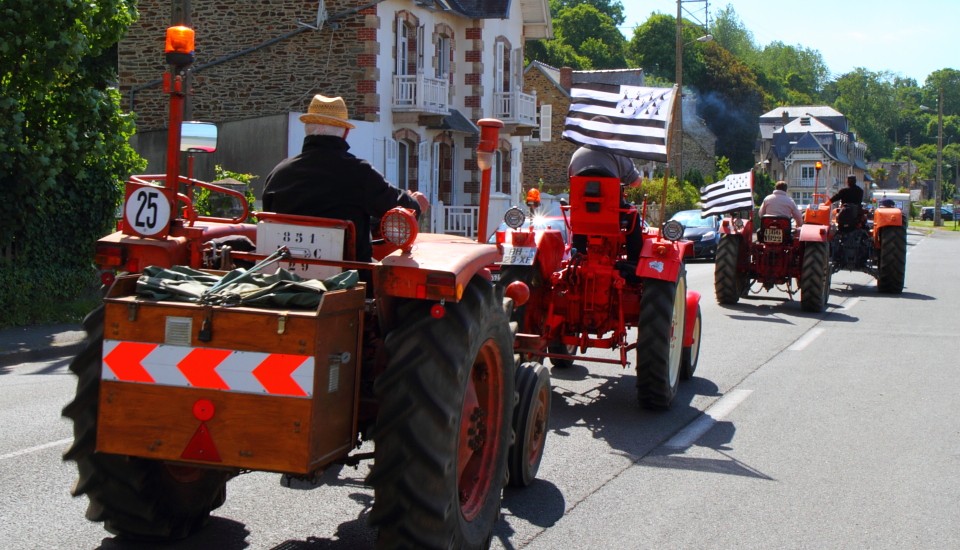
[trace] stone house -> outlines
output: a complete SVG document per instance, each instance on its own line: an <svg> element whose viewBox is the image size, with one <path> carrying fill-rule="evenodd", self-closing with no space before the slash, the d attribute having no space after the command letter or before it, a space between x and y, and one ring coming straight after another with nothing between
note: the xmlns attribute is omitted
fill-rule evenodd
<svg viewBox="0 0 960 550"><path fill-rule="evenodd" d="M769 111L759 117L760 137L756 154L757 166L768 173L774 181L783 180L787 182L790 194L798 205L811 204L814 192L831 196L845 184L847 175L854 175L869 197L871 181L866 162L866 145L850 130L845 116L829 106L784 106ZM818 176L815 165L818 161L823 164Z"/></svg>
<svg viewBox="0 0 960 550"><path fill-rule="evenodd" d="M121 94L139 124L134 146L149 160L152 172L163 172L168 98L162 91L164 32L172 24L184 24L196 30L196 59L187 76L188 96L184 119L216 122L221 132L217 152L194 159L198 178L210 179L214 163L234 172L257 174L254 186L259 197L263 179L278 161L300 152L304 130L298 118L315 94L344 97L356 128L347 136L353 153L372 162L396 186L426 193L433 204L475 206L480 196L480 175L474 155L479 135L476 120L495 117L504 122L492 177L492 191L512 197L520 195L521 134L536 125L536 98L522 91L524 41L553 37L547 0L326 0L315 2L288 0L222 3L210 0L139 0L139 17L117 47Z"/></svg>
<svg viewBox="0 0 960 550"><path fill-rule="evenodd" d="M527 188L539 185L546 191L555 194L566 192L568 187L567 164L577 145L561 138L570 102L570 90L573 85L592 82L636 86L645 86L643 69L629 69L578 71L567 67L558 69L535 60L525 68L524 84L526 92L536 96L538 105L539 124L525 140L523 152L524 184ZM686 170L696 169L706 176L712 176L715 171L715 137L703 121L696 114L696 97L685 93L683 136L683 162ZM662 163L637 160L638 168L645 177L652 177L655 171L662 167Z"/></svg>

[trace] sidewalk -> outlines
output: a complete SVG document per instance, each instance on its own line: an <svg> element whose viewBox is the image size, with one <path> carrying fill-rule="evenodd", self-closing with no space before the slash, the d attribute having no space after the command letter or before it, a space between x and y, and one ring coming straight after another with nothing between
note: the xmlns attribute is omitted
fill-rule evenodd
<svg viewBox="0 0 960 550"><path fill-rule="evenodd" d="M85 333L79 324L65 324L61 325L43 325L27 327L17 327L0 330L0 367L6 367L18 365L24 363L45 361L57 358L69 358L76 354L83 348Z"/></svg>

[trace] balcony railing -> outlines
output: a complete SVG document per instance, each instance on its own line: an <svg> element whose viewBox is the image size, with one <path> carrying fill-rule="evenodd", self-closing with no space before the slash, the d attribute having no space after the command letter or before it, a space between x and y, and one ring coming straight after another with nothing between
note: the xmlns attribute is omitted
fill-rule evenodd
<svg viewBox="0 0 960 550"><path fill-rule="evenodd" d="M536 105L536 96L518 91L508 92L496 92L494 95L494 117L499 119L505 123L509 123L533 126L537 126Z"/></svg>
<svg viewBox="0 0 960 550"><path fill-rule="evenodd" d="M393 80L393 111L424 112L440 114L445 114L449 113L448 88L447 80L428 77L422 74L415 75L394 75Z"/></svg>

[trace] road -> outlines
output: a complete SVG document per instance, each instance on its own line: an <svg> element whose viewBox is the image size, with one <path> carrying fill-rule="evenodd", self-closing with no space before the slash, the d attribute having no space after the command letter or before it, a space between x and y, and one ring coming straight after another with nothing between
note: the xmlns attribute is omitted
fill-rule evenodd
<svg viewBox="0 0 960 550"><path fill-rule="evenodd" d="M805 313L781 291L763 292L732 307L718 307L713 296L713 263L689 264L688 286L703 293L703 345L696 378L683 384L673 409L661 414L638 409L632 375L616 366L584 362L553 373L553 413L539 480L524 490L507 489L493 547L506 549L603 548L960 548L960 378L957 371L960 289L960 234L910 232L906 288L901 296L879 295L869 275L846 272L836 273L828 310L821 314ZM84 520L85 500L68 496L77 471L59 459L72 434L59 409L72 398L75 382L63 361L22 365L0 371L0 488L0 548L146 548L116 540L99 525ZM274 549L369 548L375 537L366 522L374 494L364 483L367 466L327 471L323 485L282 487L277 474L252 473L229 482L227 503L215 512L210 526L175 548Z"/></svg>

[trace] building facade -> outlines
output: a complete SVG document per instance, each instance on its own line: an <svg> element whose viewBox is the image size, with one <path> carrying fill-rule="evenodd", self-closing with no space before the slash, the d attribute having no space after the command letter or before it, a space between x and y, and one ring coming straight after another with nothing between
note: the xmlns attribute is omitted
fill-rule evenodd
<svg viewBox="0 0 960 550"><path fill-rule="evenodd" d="M757 149L757 167L767 172L774 181L783 180L787 182L790 194L798 205L812 204L814 194L833 195L845 184L848 175L854 175L865 191L865 199L869 200L871 188L871 178L867 171L866 156L866 147L849 128L848 122L845 116L829 106L787 106L775 108L759 118L760 138ZM822 165L819 172L816 168L818 162Z"/></svg>
<svg viewBox="0 0 960 550"><path fill-rule="evenodd" d="M165 27L182 23L196 30L196 60L187 76L188 96L185 119L215 122L220 128L220 148L197 164L200 168L219 164L230 170L258 175L257 188L275 163L300 151L304 132L298 118L315 94L343 97L356 127L347 138L353 153L372 162L396 186L426 193L433 204L476 205L480 194L480 174L475 161L479 118L498 118L504 122L492 179L493 192L520 195L522 135L536 125L536 98L522 91L524 41L553 36L547 0L346 0L242 2L143 0L137 3L140 17L119 45L120 90L139 127L135 145L156 168L162 166L163 138L167 117L167 99L158 80L164 71L163 46Z"/></svg>

